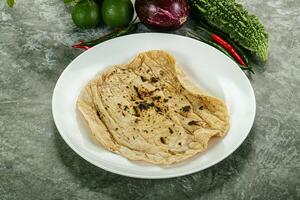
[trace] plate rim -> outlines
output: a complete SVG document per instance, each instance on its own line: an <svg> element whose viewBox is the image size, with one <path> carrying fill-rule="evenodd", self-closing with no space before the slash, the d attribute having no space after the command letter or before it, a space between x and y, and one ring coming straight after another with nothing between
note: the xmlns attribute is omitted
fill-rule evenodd
<svg viewBox="0 0 300 200"><path fill-rule="evenodd" d="M120 171L107 167L104 165L96 162L86 156L80 151L68 140L64 134L62 134L61 128L57 124L57 119L55 116L54 105L55 107L55 98L58 88L59 83L65 73L69 70L71 65L87 53L89 50L83 52L74 58L61 73L59 77L56 82L53 92L51 102L52 109L51 110L55 125L60 135L70 148L74 151L81 157L85 160L93 165L109 172L124 176L133 178L146 179L165 179L179 177L188 175L196 173L204 170L215 165L223 160L232 154L238 149L248 136L253 126L255 120L256 114L256 99L254 91L250 81L246 75L234 61L225 55L222 55L231 61L231 63L235 65L242 74L246 80L246 82L249 87L251 95L253 98L253 116L250 124L249 122L249 127L247 132L244 137L240 140L236 146L229 151L229 153L223 155L218 159L204 166L195 169L177 173L164 175L156 175L152 176L146 175L133 174ZM194 42L198 42L211 48L217 51L220 51L203 42L186 36L182 35L167 33L147 32L149 33L136 33L115 38L104 42L95 46L96 47L104 43L108 43L112 41L120 38L129 37L133 37L136 35L148 35L149 38L151 34L152 35L162 35L176 37L180 37L186 39L193 40Z"/></svg>

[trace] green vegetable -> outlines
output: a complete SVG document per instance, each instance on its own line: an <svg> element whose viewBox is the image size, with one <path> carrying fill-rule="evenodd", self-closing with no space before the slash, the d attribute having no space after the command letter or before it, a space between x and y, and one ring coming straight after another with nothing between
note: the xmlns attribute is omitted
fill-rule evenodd
<svg viewBox="0 0 300 200"><path fill-rule="evenodd" d="M12 8L15 2L13 1L15 0L6 0L8 6Z"/></svg>
<svg viewBox="0 0 300 200"><path fill-rule="evenodd" d="M262 60L266 61L268 57L268 35L263 26L257 17L249 14L247 10L241 5L237 3L233 0L189 0L192 10L209 24L213 26L226 34L244 48L249 50L253 53L257 54Z"/></svg>
<svg viewBox="0 0 300 200"><path fill-rule="evenodd" d="M131 21L133 17L134 13L134 8L132 2L129 0L104 0L101 7L102 17L105 24L111 27L126 27Z"/></svg>
<svg viewBox="0 0 300 200"><path fill-rule="evenodd" d="M97 26L100 22L100 10L98 5L92 0L85 0L77 3L72 9L72 19L76 26L80 28L93 28Z"/></svg>

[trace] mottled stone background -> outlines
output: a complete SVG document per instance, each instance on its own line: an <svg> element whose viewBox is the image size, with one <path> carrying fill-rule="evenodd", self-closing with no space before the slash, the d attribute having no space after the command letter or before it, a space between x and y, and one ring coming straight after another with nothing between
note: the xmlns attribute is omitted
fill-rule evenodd
<svg viewBox="0 0 300 200"><path fill-rule="evenodd" d="M92 38L107 30L102 27L94 30L82 30L75 28L71 20L69 8L64 5L62 0L17 0L14 9L7 8L4 0L1 0L0 5L0 200L15 199L29 200L38 199L168 199L282 199L300 199L300 160L299 156L300 138L300 78L300 0L245 0L241 1L249 10L259 16L270 35L270 56L267 65L256 64L256 73L251 80L257 99L257 115L252 131L241 147L225 160L210 168L192 175L164 180L142 180L124 177L107 172L88 163L72 151L61 138L52 119L51 106L52 91L59 76L64 69L81 51L69 48L72 43L83 38ZM186 28L194 26L194 22L190 21L176 33L185 34ZM139 32L148 32L146 28L139 26Z"/></svg>

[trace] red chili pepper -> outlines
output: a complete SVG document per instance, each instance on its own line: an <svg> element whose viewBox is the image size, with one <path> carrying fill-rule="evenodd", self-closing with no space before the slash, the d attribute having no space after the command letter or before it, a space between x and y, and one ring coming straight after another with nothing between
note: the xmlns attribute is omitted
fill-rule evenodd
<svg viewBox="0 0 300 200"><path fill-rule="evenodd" d="M212 39L215 42L225 49L236 61L238 63L243 66L248 67L246 63L245 62L242 57L232 45L222 38L216 34L204 28L199 26L197 28L203 31L204 31L209 34L209 35Z"/></svg>
<svg viewBox="0 0 300 200"><path fill-rule="evenodd" d="M247 66L242 58L232 46L231 44L230 44L219 36L215 34L212 34L210 35L213 40L221 46L225 48L236 61L240 64L244 66Z"/></svg>
<svg viewBox="0 0 300 200"><path fill-rule="evenodd" d="M84 43L85 42L81 41L76 44L72 45L73 48L78 48L82 49L87 50L91 48L92 48L92 46L88 46L84 45Z"/></svg>

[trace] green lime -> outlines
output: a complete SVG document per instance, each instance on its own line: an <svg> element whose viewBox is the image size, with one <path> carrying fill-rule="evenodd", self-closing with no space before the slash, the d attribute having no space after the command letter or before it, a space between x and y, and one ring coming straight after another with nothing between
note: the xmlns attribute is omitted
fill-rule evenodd
<svg viewBox="0 0 300 200"><path fill-rule="evenodd" d="M72 9L72 17L73 21L77 27L82 28L92 28L97 26L100 22L100 10L98 5L92 0L83 0L85 1L81 1L75 5Z"/></svg>
<svg viewBox="0 0 300 200"><path fill-rule="evenodd" d="M102 4L101 10L103 19L105 24L112 27L123 27L129 24L132 19L134 12L133 3L129 0L105 0Z"/></svg>

